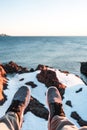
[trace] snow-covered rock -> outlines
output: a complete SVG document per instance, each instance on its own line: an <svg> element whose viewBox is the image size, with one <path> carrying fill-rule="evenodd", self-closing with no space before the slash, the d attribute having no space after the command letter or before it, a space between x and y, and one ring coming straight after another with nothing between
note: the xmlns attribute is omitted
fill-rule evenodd
<svg viewBox="0 0 87 130"><path fill-rule="evenodd" d="M5 113L5 112L11 103L13 97L16 91L22 86L26 86L30 88L31 92L31 99L30 104L29 104L24 116L24 121L23 125L22 130L30 130L34 129L39 130L47 130L47 126L48 120L47 122L48 116L48 109L46 100L46 96L47 88L51 86L56 86L59 90L63 99L63 106L66 116L74 123L79 127L85 125L87 125L87 113L86 115L87 107L87 100L86 102L87 96L87 87L85 83L77 76L73 74L67 73L69 72L64 72L57 69L52 68L45 66L39 66L34 72L30 72L19 74L18 73L14 75L11 76L7 75L8 81L8 89L4 90L4 93L7 97L7 99L1 107L0 105L0 117L4 115Z"/></svg>

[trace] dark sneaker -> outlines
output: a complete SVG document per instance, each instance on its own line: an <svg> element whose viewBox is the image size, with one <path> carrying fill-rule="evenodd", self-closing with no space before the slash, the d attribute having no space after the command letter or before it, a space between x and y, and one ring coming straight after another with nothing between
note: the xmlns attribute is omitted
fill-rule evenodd
<svg viewBox="0 0 87 130"><path fill-rule="evenodd" d="M55 87L50 87L49 89L48 87L47 96L47 102L49 109L50 114L49 115L51 120L55 115L64 116L65 116L65 114L62 107L62 99L60 94L57 88Z"/></svg>
<svg viewBox="0 0 87 130"><path fill-rule="evenodd" d="M26 108L29 103L30 99L30 91L28 87L23 86L20 88L19 89L15 94L13 98L12 102L10 106L6 112L6 113L9 112L14 112L18 115L19 119L20 127L22 125L23 119L23 115Z"/></svg>

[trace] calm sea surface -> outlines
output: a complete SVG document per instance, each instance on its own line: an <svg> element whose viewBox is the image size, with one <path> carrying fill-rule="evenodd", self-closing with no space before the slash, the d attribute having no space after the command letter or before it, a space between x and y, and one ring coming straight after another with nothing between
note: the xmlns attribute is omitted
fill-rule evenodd
<svg viewBox="0 0 87 130"><path fill-rule="evenodd" d="M19 64L20 65L30 68L32 68L30 67L36 68L38 64L42 64L46 65L63 70L65 70L69 71L73 73L80 74L80 62L85 61L87 61L87 37L0 37L0 61L1 63L5 63L11 61L13 61Z"/></svg>

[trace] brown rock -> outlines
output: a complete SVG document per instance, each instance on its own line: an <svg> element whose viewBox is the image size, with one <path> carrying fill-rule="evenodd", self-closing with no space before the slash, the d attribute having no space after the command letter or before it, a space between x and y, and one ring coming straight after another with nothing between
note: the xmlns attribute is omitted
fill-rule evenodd
<svg viewBox="0 0 87 130"><path fill-rule="evenodd" d="M67 71L58 70L61 72L66 74L67 75L70 73Z"/></svg>
<svg viewBox="0 0 87 130"><path fill-rule="evenodd" d="M3 65L2 66L6 72L7 73L12 73L10 74L15 73L23 73L28 72L30 71L26 68L21 66L19 66L15 63L12 61L8 63Z"/></svg>
<svg viewBox="0 0 87 130"><path fill-rule="evenodd" d="M87 126L87 121L83 120L76 111L75 111L71 113L71 117L75 119L76 121L77 119L77 123L81 126Z"/></svg>
<svg viewBox="0 0 87 130"><path fill-rule="evenodd" d="M82 91L82 88L80 88L75 92L78 93Z"/></svg>
<svg viewBox="0 0 87 130"><path fill-rule="evenodd" d="M22 78L18 81L23 81L25 79L23 78Z"/></svg>
<svg viewBox="0 0 87 130"><path fill-rule="evenodd" d="M37 70L47 70L48 66L43 65L39 64L36 69Z"/></svg>
<svg viewBox="0 0 87 130"><path fill-rule="evenodd" d="M64 92L66 87L65 85L61 84L56 76L56 73L54 71L50 70L49 71L47 66L39 65L37 68L41 70L41 71L37 76L38 81L45 84L47 87L53 86L57 87L60 92L61 96L63 97Z"/></svg>
<svg viewBox="0 0 87 130"><path fill-rule="evenodd" d="M24 84L29 85L33 88L37 87L36 83L35 85L34 82L31 81Z"/></svg>
<svg viewBox="0 0 87 130"><path fill-rule="evenodd" d="M81 62L81 66L80 69L81 73L85 75L86 77L87 75L87 62Z"/></svg>
<svg viewBox="0 0 87 130"><path fill-rule="evenodd" d="M67 100L66 103L66 105L70 106L71 108L72 106L72 104L70 100Z"/></svg>
<svg viewBox="0 0 87 130"><path fill-rule="evenodd" d="M30 111L37 116L42 118L48 120L48 117L49 113L47 109L48 108L45 108L43 104L41 104L38 100L31 96L30 102L25 112L25 113L29 111Z"/></svg>
<svg viewBox="0 0 87 130"><path fill-rule="evenodd" d="M6 86L7 88L7 80L5 76L6 76L6 73L2 66L0 64L0 105L2 105L6 98L3 92L3 91L5 88Z"/></svg>

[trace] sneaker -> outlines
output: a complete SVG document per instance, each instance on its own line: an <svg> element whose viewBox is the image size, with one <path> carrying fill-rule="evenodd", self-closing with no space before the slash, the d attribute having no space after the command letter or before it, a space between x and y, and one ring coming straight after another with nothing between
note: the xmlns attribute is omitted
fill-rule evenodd
<svg viewBox="0 0 87 130"><path fill-rule="evenodd" d="M65 114L62 107L62 99L60 94L57 88L55 87L50 87L49 89L48 87L47 96L47 102L49 109L49 113L50 121L55 115L64 116L65 116Z"/></svg>
<svg viewBox="0 0 87 130"><path fill-rule="evenodd" d="M11 104L6 112L6 113L9 112L14 112L18 115L19 119L19 123L21 127L22 125L23 119L23 115L26 108L29 103L30 99L30 92L29 88L28 88L24 86L23 86L20 88L19 89L15 94L14 96Z"/></svg>

